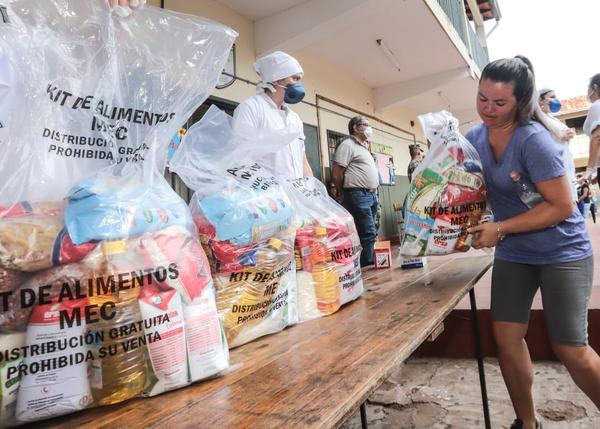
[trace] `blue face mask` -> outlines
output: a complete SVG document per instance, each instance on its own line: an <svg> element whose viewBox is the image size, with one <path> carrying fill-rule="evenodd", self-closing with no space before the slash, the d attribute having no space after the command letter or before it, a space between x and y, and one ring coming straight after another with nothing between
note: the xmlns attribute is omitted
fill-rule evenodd
<svg viewBox="0 0 600 429"><path fill-rule="evenodd" d="M561 109L561 103L559 99L553 98L554 99L550 99L548 103L549 108L552 113L556 113L560 111Z"/></svg>
<svg viewBox="0 0 600 429"><path fill-rule="evenodd" d="M305 94L305 90L303 86L300 82L294 82L296 83L291 83L286 86L285 89L284 101L289 104L295 104L300 102L304 98Z"/></svg>

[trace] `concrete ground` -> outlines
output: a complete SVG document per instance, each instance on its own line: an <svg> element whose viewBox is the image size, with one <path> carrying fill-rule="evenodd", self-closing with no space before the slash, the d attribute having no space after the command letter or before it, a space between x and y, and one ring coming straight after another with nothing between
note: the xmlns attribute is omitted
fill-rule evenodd
<svg viewBox="0 0 600 429"><path fill-rule="evenodd" d="M464 428L483 428L484 426L477 366L475 359L411 358L400 369L396 370L370 398L367 404L367 414L370 429L430 428L435 429ZM537 361L534 365L534 397L536 410L546 429L600 429L600 413L593 404L574 384L566 370L559 362ZM496 359L486 359L485 368L492 428L508 428L515 417ZM590 308L600 308L600 228L600 222L595 224L589 218L587 222L595 256L594 286L590 302ZM480 280L475 288L479 309L489 309L491 270ZM356 414L343 425L342 429L361 429L360 414ZM456 308L469 309L468 296ZM537 295L532 308L542 308L540 297Z"/></svg>
<svg viewBox="0 0 600 429"><path fill-rule="evenodd" d="M396 370L370 398L367 404L368 425L370 429L390 429L427 428L436 429L465 428L483 428L484 426L477 366L476 360L456 359L421 358L408 360L400 369ZM546 429L585 429L600 428L600 413L589 399L575 386L564 367L559 362L534 362L534 399L537 412ZM485 359L485 370L492 428L508 428L515 417L496 359ZM357 413L343 425L342 429L361 429L360 415Z"/></svg>

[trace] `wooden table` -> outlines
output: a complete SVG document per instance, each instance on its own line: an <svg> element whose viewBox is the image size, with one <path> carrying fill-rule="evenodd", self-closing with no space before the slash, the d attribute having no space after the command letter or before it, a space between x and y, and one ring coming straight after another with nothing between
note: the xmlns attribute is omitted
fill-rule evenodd
<svg viewBox="0 0 600 429"><path fill-rule="evenodd" d="M239 428L325 428L338 427L360 407L363 412L366 399L437 327L491 265L491 256L449 256L441 258L430 258L427 268L406 270L396 269L365 272L365 293L360 299L331 316L298 325L233 350L231 354L231 371L224 376L152 398L136 399L114 406L97 408L35 424L36 428ZM482 391L486 409L485 382L482 378ZM479 376L483 376L482 359ZM475 303L471 292L473 308Z"/></svg>

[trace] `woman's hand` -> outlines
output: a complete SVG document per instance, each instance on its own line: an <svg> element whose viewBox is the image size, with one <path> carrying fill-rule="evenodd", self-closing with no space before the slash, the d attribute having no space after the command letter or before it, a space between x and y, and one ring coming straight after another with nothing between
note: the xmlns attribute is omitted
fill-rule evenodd
<svg viewBox="0 0 600 429"><path fill-rule="evenodd" d="M146 0L107 0L109 5L119 17L126 17L132 14L132 9L138 9L142 7L146 2Z"/></svg>
<svg viewBox="0 0 600 429"><path fill-rule="evenodd" d="M567 129L561 133L560 138L561 141L565 142L569 142L576 134L573 128L569 128Z"/></svg>
<svg viewBox="0 0 600 429"><path fill-rule="evenodd" d="M495 222L491 223L486 223L469 228L468 231L470 233L477 234L477 237L471 246L476 249L480 249L486 247L490 248L495 247L502 238L503 238L501 226L499 222Z"/></svg>

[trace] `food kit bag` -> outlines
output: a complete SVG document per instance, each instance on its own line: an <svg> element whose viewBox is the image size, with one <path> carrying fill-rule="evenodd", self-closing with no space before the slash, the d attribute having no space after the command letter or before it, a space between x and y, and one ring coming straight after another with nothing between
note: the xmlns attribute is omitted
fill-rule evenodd
<svg viewBox="0 0 600 429"><path fill-rule="evenodd" d="M430 151L414 172L406 203L407 207L404 232L401 247L401 255L409 256L441 255L470 250L473 235L468 233L467 229L479 223L486 211L486 190L480 158L474 147L460 134L458 121L447 111L418 116L426 136L431 143Z"/></svg>
<svg viewBox="0 0 600 429"><path fill-rule="evenodd" d="M259 159L262 154L279 149L296 138L296 134L261 131L254 128L237 128L234 133L229 115L212 106L201 120L188 130L170 164L170 170L176 172L188 186L195 191L190 204L192 215L199 232L201 242L209 258L217 290L217 306L230 347L235 347L262 336L279 331L296 322L296 283L294 253L295 230L293 224L294 210L281 182L252 160Z"/></svg>
<svg viewBox="0 0 600 429"><path fill-rule="evenodd" d="M286 183L287 192L296 210L295 222L297 229L295 244L298 316L300 322L330 314L336 311L343 305L360 297L363 291L360 261L361 246L352 216L328 195L325 186L313 177L304 177Z"/></svg>
<svg viewBox="0 0 600 429"><path fill-rule="evenodd" d="M214 375L228 366L228 348L217 314L214 283L187 204L172 191L163 177L169 139L213 89L236 35L230 28L199 18L145 6L126 19L116 17L105 1L53 0L17 0L7 6L11 21L0 34L0 45L14 72L21 95L6 118L7 136L0 153L0 315L0 427L32 422L95 406L113 404L141 395L155 395Z"/></svg>

